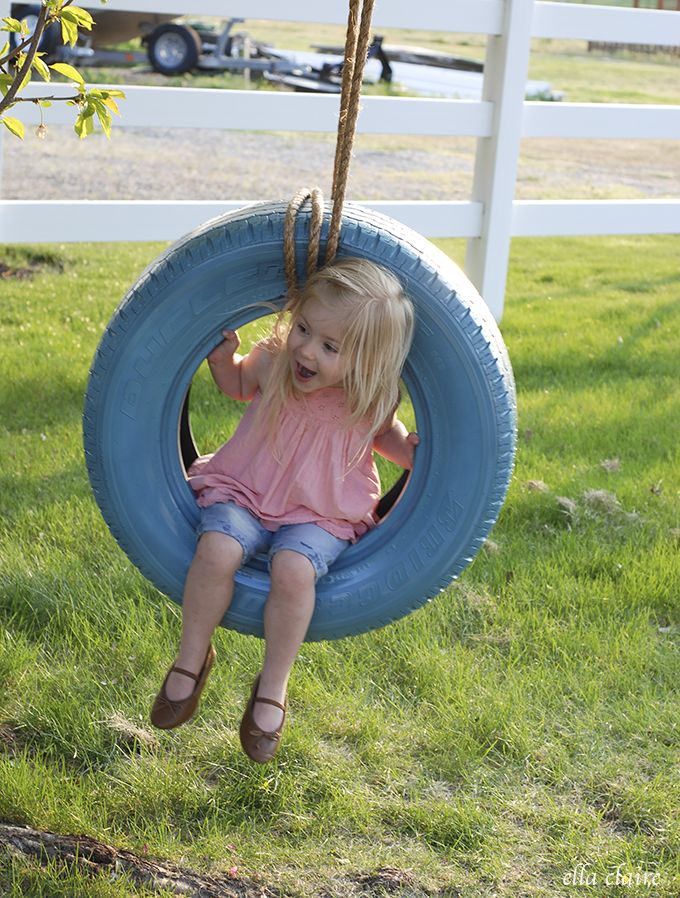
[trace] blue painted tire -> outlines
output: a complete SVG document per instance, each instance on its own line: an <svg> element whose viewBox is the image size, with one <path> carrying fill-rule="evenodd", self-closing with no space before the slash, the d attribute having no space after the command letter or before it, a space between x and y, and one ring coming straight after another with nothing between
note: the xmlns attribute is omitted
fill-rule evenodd
<svg viewBox="0 0 680 898"><path fill-rule="evenodd" d="M472 560L496 520L505 497L513 465L516 427L516 401L511 367L497 326L472 284L449 258L419 235L391 219L349 203L344 209L339 255L363 257L390 268L399 277L416 308L416 334L403 377L413 403L420 438L415 467L400 500L380 525L343 553L328 574L318 582L316 607L307 640L332 639L380 627L413 611L445 588ZM100 342L91 368L84 413L84 451L94 494L110 530L130 559L163 593L179 603L193 552L198 512L179 453L178 426L184 400L198 366L221 339L222 328L238 328L258 315L249 305L264 301L282 302L286 290L282 249L285 203L261 203L209 221L171 247L144 272L117 309ZM262 635L262 616L269 585L264 563L256 558L237 574L234 599L222 625L249 634ZM309 218L303 211L298 218L296 238L302 280ZM326 214L322 250L329 218Z"/></svg>

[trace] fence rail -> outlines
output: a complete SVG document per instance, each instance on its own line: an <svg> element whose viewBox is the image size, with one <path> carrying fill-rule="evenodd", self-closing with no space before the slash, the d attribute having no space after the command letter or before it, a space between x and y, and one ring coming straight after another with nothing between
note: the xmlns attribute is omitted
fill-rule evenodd
<svg viewBox="0 0 680 898"><path fill-rule="evenodd" d="M417 27L432 30L488 34L482 100L364 97L358 131L368 133L477 137L474 184L469 202L370 202L365 205L397 218L428 236L454 236L468 239L466 269L498 319L502 313L510 239L515 236L657 233L680 233L680 199L645 201L517 201L514 197L520 141L525 138L636 139L680 140L680 106L526 102L524 95L532 37L573 38L635 44L646 42L680 47L680 14L673 12L523 0L420 0L417 11L403 0L378 1L374 18L375 28ZM125 86L127 98L118 127L204 128L332 132L336 131L339 97L273 92ZM0 201L0 242L159 240L174 239L208 218L246 204L248 197L240 201L208 202L112 201ZM297 0L285 5L276 0L252 0L248 3L201 0L200 9L204 15L311 21L344 24L347 0ZM108 0L107 9L185 14L188 4L161 0ZM50 110L50 123L72 122L72 112L55 103ZM36 108L26 103L12 113L30 123L39 121ZM69 92L69 85L52 85L55 94ZM0 16L8 13L9 2L0 0ZM28 85L25 93L42 91L41 85Z"/></svg>
<svg viewBox="0 0 680 898"><path fill-rule="evenodd" d="M207 127L222 130L258 130L335 133L340 102L336 96L239 90L221 91L191 88L127 86L122 118L116 120L116 128L169 127L184 129ZM680 107L665 105L529 102L522 103L521 137L612 139L680 139ZM363 97L358 133L454 136L488 138L493 135L494 103L486 101L422 98ZM39 124L40 113L31 103L14 108L13 114L29 125ZM58 104L50 109L50 124L70 124L73 120L73 110ZM44 95L45 86L33 82L23 91L26 97ZM53 84L49 89L54 96L66 96L73 92L68 84Z"/></svg>

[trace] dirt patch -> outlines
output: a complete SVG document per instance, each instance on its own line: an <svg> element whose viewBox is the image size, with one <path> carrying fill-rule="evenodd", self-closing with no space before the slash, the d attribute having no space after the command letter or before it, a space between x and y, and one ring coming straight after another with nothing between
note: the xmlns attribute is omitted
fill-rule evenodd
<svg viewBox="0 0 680 898"><path fill-rule="evenodd" d="M46 270L52 270L63 271L63 264L56 256L48 254L34 254L27 252L19 255L13 254L11 250L5 249L4 258L0 260L0 280L26 280Z"/></svg>
<svg viewBox="0 0 680 898"><path fill-rule="evenodd" d="M0 260L0 278L7 280L25 280L34 276L43 266L39 263L33 263L26 267L17 267L9 265Z"/></svg>
<svg viewBox="0 0 680 898"><path fill-rule="evenodd" d="M0 751L13 755L17 754L20 750L21 744L18 731L8 723L0 723Z"/></svg>
<svg viewBox="0 0 680 898"><path fill-rule="evenodd" d="M0 261L0 278L7 279L15 279L22 280L31 277L36 271L32 268L15 268L7 265Z"/></svg>
<svg viewBox="0 0 680 898"><path fill-rule="evenodd" d="M413 896L417 895L428 896L432 893L418 886L411 872L389 867L384 867L371 874L367 873L361 873L349 877L359 888L361 894L377 895L396 894Z"/></svg>

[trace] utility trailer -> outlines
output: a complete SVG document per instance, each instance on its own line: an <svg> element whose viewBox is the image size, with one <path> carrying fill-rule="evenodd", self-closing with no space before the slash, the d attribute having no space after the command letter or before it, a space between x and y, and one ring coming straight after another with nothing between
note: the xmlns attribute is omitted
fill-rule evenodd
<svg viewBox="0 0 680 898"><path fill-rule="evenodd" d="M157 72L170 76L195 70L210 71L248 72L287 89L317 93L340 93L344 49L334 46L316 46L317 52L303 52L276 48L253 40L247 33L232 31L235 25L244 22L242 18L225 19L220 30L170 14L114 11L86 6L96 20L94 31L85 34L74 48L61 44L58 22L46 30L40 47L49 61L60 60L74 65L110 66L148 63ZM482 96L483 63L421 48L383 45L383 37L375 35L369 49L364 72L365 81L374 83L396 81L416 95L477 99ZM529 99L560 100L563 94L553 91L549 83L528 81L526 95ZM34 27L40 8L37 4L12 4L12 15ZM146 51L109 49L112 44L123 43L139 36Z"/></svg>
<svg viewBox="0 0 680 898"><path fill-rule="evenodd" d="M39 48L49 60L67 62L73 65L102 66L124 66L149 63L155 71L167 75L181 74L196 69L207 71L233 71L306 73L309 68L293 64L288 60L267 53L266 49L243 33L232 33L233 26L245 20L241 18L229 18L219 32L202 24L176 21L179 17L173 14L114 11L84 6L96 21L93 30L82 35L75 48L61 44L59 24L54 22L45 32ZM12 4L11 16L27 23L30 33L35 27L40 9L38 4ZM128 41L140 37L145 51L111 49L112 45Z"/></svg>

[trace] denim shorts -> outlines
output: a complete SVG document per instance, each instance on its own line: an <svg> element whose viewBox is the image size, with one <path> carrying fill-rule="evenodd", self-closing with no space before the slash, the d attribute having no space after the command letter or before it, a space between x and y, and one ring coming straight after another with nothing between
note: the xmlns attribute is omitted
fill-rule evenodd
<svg viewBox="0 0 680 898"><path fill-rule="evenodd" d="M273 532L266 529L253 514L232 502L213 504L206 508L200 508L201 516L197 531L197 538L209 531L221 532L237 540L243 548L244 564L255 554L269 554L269 566L273 557L279 550L289 550L297 552L308 558L314 569L317 579L325 575L329 567L343 550L349 545L349 541L338 538L314 523L307 523L283 525Z"/></svg>

